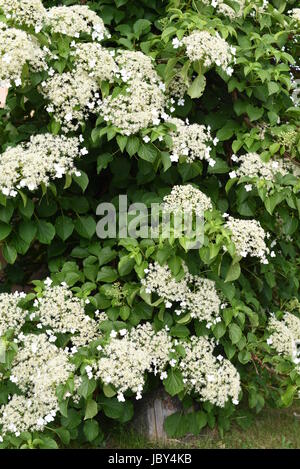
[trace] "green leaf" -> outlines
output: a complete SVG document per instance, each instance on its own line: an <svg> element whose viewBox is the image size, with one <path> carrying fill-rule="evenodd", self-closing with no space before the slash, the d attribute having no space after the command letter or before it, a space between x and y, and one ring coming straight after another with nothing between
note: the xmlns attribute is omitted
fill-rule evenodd
<svg viewBox="0 0 300 469"><path fill-rule="evenodd" d="M240 327L237 324L233 323L229 325L229 336L231 340L232 344L237 344L240 340L242 337L242 331Z"/></svg>
<svg viewBox="0 0 300 469"><path fill-rule="evenodd" d="M166 391L172 396L174 396L178 394L182 391L183 391L184 387L183 379L180 371L171 369L168 372L168 376L163 382Z"/></svg>
<svg viewBox="0 0 300 469"><path fill-rule="evenodd" d="M138 137L134 136L130 136L128 139L126 147L126 150L130 156L131 157L138 152L140 146L140 142Z"/></svg>
<svg viewBox="0 0 300 469"><path fill-rule="evenodd" d="M84 376L80 379L82 380L80 385L78 389L78 394L86 399L90 396L92 395L96 388L96 383L94 379L90 379L86 376Z"/></svg>
<svg viewBox="0 0 300 469"><path fill-rule="evenodd" d="M99 434L99 425L97 421L94 420L90 420L86 422L85 423L83 427L83 432L86 438L89 442L91 442L96 439Z"/></svg>
<svg viewBox="0 0 300 469"><path fill-rule="evenodd" d="M89 183L89 179L86 173L82 171L80 171L80 176L73 174L73 179L81 188L84 193Z"/></svg>
<svg viewBox="0 0 300 469"><path fill-rule="evenodd" d="M112 260L115 259L116 255L116 251L114 251L109 247L108 246L101 249L101 250L98 257L99 261L99 266L106 264Z"/></svg>
<svg viewBox="0 0 300 469"><path fill-rule="evenodd" d="M85 216L87 217L79 217L75 222L75 229L78 234L82 237L84 238L91 239L95 233L96 231L96 223L93 217L89 216Z"/></svg>
<svg viewBox="0 0 300 469"><path fill-rule="evenodd" d="M19 234L22 240L23 240L30 245L33 240L37 232L37 228L34 222L29 220L23 220L20 224L18 228Z"/></svg>
<svg viewBox="0 0 300 469"><path fill-rule="evenodd" d="M297 386L295 385L290 385L286 388L288 389L281 395L281 400L284 405L287 406L291 405L293 403L293 399L295 394L297 390Z"/></svg>
<svg viewBox="0 0 300 469"><path fill-rule="evenodd" d="M19 212L26 218L31 218L34 211L34 204L32 200L28 198L25 206L21 201L18 205Z"/></svg>
<svg viewBox="0 0 300 469"><path fill-rule="evenodd" d="M60 216L56 218L55 226L56 232L58 236L63 240L61 241L66 241L71 235L74 229L74 224L71 218L66 216Z"/></svg>
<svg viewBox="0 0 300 469"><path fill-rule="evenodd" d="M134 23L133 28L134 32L139 38L142 33L144 33L149 32L150 30L151 23L149 20L143 19L139 19Z"/></svg>
<svg viewBox="0 0 300 469"><path fill-rule="evenodd" d="M121 418L124 411L123 405L124 404L120 402L115 398L102 398L100 402L101 405L105 415L110 418L115 419L119 419Z"/></svg>
<svg viewBox="0 0 300 469"><path fill-rule="evenodd" d="M226 279L225 277L225 282L227 282L234 281L238 279L241 273L241 271L240 264L237 262L232 262L227 272Z"/></svg>
<svg viewBox="0 0 300 469"><path fill-rule="evenodd" d="M160 154L164 170L164 172L168 170L172 165L172 163L170 158L170 154L167 152L161 152Z"/></svg>
<svg viewBox="0 0 300 469"><path fill-rule="evenodd" d="M50 223L43 220L38 220L37 223L37 239L43 244L50 244L53 239L55 235L55 230L54 226Z"/></svg>
<svg viewBox="0 0 300 469"><path fill-rule="evenodd" d="M106 397L110 398L116 395L116 391L111 387L113 386L107 385L103 385L103 392Z"/></svg>
<svg viewBox="0 0 300 469"><path fill-rule="evenodd" d="M280 89L279 85L275 82L271 81L267 83L268 91L270 96L271 95L277 93Z"/></svg>
<svg viewBox="0 0 300 469"><path fill-rule="evenodd" d="M127 143L128 137L126 136L121 135L117 135L117 137L116 137L118 145L122 153L123 153Z"/></svg>
<svg viewBox="0 0 300 469"><path fill-rule="evenodd" d="M135 264L135 260L128 255L129 256L123 256L120 260L118 264L118 270L120 275L123 276L128 275L132 270Z"/></svg>
<svg viewBox="0 0 300 469"><path fill-rule="evenodd" d="M58 449L58 446L55 440L49 437L42 436L41 439L42 440L39 446L42 449Z"/></svg>
<svg viewBox="0 0 300 469"><path fill-rule="evenodd" d="M263 116L264 112L264 108L262 107L256 107L250 104L249 103L246 107L246 110L248 115L250 119L250 121L254 121L259 119Z"/></svg>
<svg viewBox="0 0 300 469"><path fill-rule="evenodd" d="M188 89L187 93L192 99L201 97L204 91L206 84L206 79L204 75L202 75L196 77Z"/></svg>
<svg viewBox="0 0 300 469"><path fill-rule="evenodd" d="M190 334L190 333L189 329L185 326L181 324L177 324L171 328L170 333L173 337L184 338L189 336Z"/></svg>
<svg viewBox="0 0 300 469"><path fill-rule="evenodd" d="M97 403L96 401L92 399L88 399L86 405L85 417L84 418L85 420L90 419L92 419L98 412L98 408Z"/></svg>
<svg viewBox="0 0 300 469"><path fill-rule="evenodd" d="M183 422L184 416L179 412L177 412L167 417L166 418L164 422L164 428L168 436L172 438L174 437L183 436L182 432L183 428Z"/></svg>
<svg viewBox="0 0 300 469"><path fill-rule="evenodd" d="M131 311L129 306L125 305L120 308L120 316L123 321L126 321L130 315L130 313Z"/></svg>
<svg viewBox="0 0 300 469"><path fill-rule="evenodd" d="M118 276L118 274L116 270L111 267L107 266L105 266L100 269L100 270L97 277L97 281L111 283L117 280Z"/></svg>
<svg viewBox="0 0 300 469"><path fill-rule="evenodd" d="M1 222L0 223L0 241L4 240L10 234L12 230L12 226L9 225L5 223Z"/></svg>
<svg viewBox="0 0 300 469"><path fill-rule="evenodd" d="M173 275L174 276L176 277L180 271L182 266L182 261L180 257L178 256L172 256L168 261L168 265Z"/></svg>
<svg viewBox="0 0 300 469"><path fill-rule="evenodd" d="M6 244L2 247L2 253L6 261L10 264L14 264L15 261L17 257L17 253L16 249L13 246Z"/></svg>
<svg viewBox="0 0 300 469"><path fill-rule="evenodd" d="M221 321L215 325L213 329L213 333L218 340L224 335L226 331L226 327L224 323Z"/></svg>
<svg viewBox="0 0 300 469"><path fill-rule="evenodd" d="M107 168L109 163L113 161L113 155L109 153L104 153L97 158L97 174L99 174L102 170Z"/></svg>
<svg viewBox="0 0 300 469"><path fill-rule="evenodd" d="M66 429L62 427L54 429L55 432L59 437L63 444L68 445L70 441L70 432Z"/></svg>
<svg viewBox="0 0 300 469"><path fill-rule="evenodd" d="M55 135L57 135L59 132L61 127L60 123L54 120L52 120L50 125L51 129L51 133Z"/></svg>
<svg viewBox="0 0 300 469"><path fill-rule="evenodd" d="M149 144L142 144L139 149L138 152L138 156L144 160L150 162L150 163L154 163L155 160L157 155L157 152L154 146Z"/></svg>
<svg viewBox="0 0 300 469"><path fill-rule="evenodd" d="M68 409L67 417L63 416L61 418L61 423L62 425L70 430L77 428L81 423L82 422L82 418L80 412L76 411L77 410L70 408L72 409Z"/></svg>

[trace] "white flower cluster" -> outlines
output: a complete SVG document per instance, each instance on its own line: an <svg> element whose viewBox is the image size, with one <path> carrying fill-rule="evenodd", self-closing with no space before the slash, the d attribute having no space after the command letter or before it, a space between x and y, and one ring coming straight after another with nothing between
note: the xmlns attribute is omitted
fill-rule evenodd
<svg viewBox="0 0 300 469"><path fill-rule="evenodd" d="M62 124L62 131L66 132L78 130L79 124L83 122L89 113L95 109L97 99L101 96L97 93L98 87L96 80L85 73L65 72L61 74L55 74L45 82L42 83L42 94L50 101L46 108L47 112L54 115L55 120Z"/></svg>
<svg viewBox="0 0 300 469"><path fill-rule="evenodd" d="M105 121L110 123L115 126L125 135L131 135L150 125L157 125L161 122L161 117L165 115L164 108L166 101L164 93L165 88L154 68L151 59L141 52L127 51L120 51L115 59L119 69L117 76L121 81L122 88L120 88L117 95L113 94L104 99L98 108Z"/></svg>
<svg viewBox="0 0 300 469"><path fill-rule="evenodd" d="M221 68L229 77L233 72L233 68L229 65L234 62L235 48L231 46L217 33L214 36L207 31L199 31L197 30L192 32L189 36L183 38L182 43L186 46L187 56L192 62L199 61L203 62L204 67L209 68L215 65Z"/></svg>
<svg viewBox="0 0 300 469"><path fill-rule="evenodd" d="M210 210L213 208L212 204L211 199L198 189L190 184L186 185L178 185L173 187L171 193L163 198L163 206L164 210L171 212L187 212L191 213L193 212L200 215L204 213L206 210Z"/></svg>
<svg viewBox="0 0 300 469"><path fill-rule="evenodd" d="M166 308L174 307L175 314L179 316L183 314L190 313L190 317L207 321L208 328L220 321L219 313L221 302L216 290L215 283L211 280L190 274L184 264L185 275L181 280L176 281L167 265L162 266L155 262L154 264L150 264L145 271L146 275L145 279L141 279L147 293L154 293L164 300Z"/></svg>
<svg viewBox="0 0 300 469"><path fill-rule="evenodd" d="M287 165L284 161L280 160L271 160L267 162L263 162L258 153L248 153L235 158L234 161L240 162L240 167L236 170L234 176L241 177L245 176L248 177L268 180L273 181L277 173L278 173L284 176L288 173Z"/></svg>
<svg viewBox="0 0 300 469"><path fill-rule="evenodd" d="M211 166L214 166L215 162L210 156L211 148L208 144L212 142L212 138L210 132L210 128L203 125L187 123L180 119L176 118L172 118L167 121L172 124L176 125L176 130L170 132L173 141L172 152L170 157L172 162L178 162L180 156L185 156L188 164L198 159L208 161Z"/></svg>
<svg viewBox="0 0 300 469"><path fill-rule="evenodd" d="M201 401L206 401L223 408L230 397L236 406L239 402L239 394L241 390L240 381L240 377L236 369L229 360L225 359L222 355L215 357L213 354L214 348L214 344L209 338L192 336L190 342L182 343L186 353L186 357L182 358L179 365L183 376L183 380L188 391L194 392L200 396Z"/></svg>
<svg viewBox="0 0 300 469"><path fill-rule="evenodd" d="M293 9L292 9L290 14L293 19L299 22L300 22L300 8L295 8Z"/></svg>
<svg viewBox="0 0 300 469"><path fill-rule="evenodd" d="M243 11L245 6L245 0L234 0L234 3L237 8L238 6L238 11L237 11L231 6L221 0L202 0L202 1L205 5L209 5L213 7L217 10L217 12L229 17L231 19L239 18L243 15Z"/></svg>
<svg viewBox="0 0 300 469"><path fill-rule="evenodd" d="M234 242L238 255L245 257L249 256L254 257L258 257L263 264L268 264L268 261L266 257L270 252L270 251L265 242L265 237L268 237L266 233L257 220L250 220L236 219L232 217L229 217L225 225L232 233L232 241Z"/></svg>
<svg viewBox="0 0 300 469"><path fill-rule="evenodd" d="M56 340L55 334L60 333L71 333L71 341L75 347L74 352L77 347L86 345L100 336L98 329L98 323L85 313L85 301L75 297L66 285L55 286L47 285L41 296L35 300L36 313L34 317L39 320L40 327L45 327L52 341Z"/></svg>
<svg viewBox="0 0 300 469"><path fill-rule="evenodd" d="M119 69L117 76L121 81L122 87L117 95L111 95L104 99L99 107L99 111L105 121L110 123L117 127L123 134L130 135L138 132L138 131L151 125L158 125L162 116L164 115L164 108L166 101L164 93L165 88L154 68L151 59L141 52L127 51L120 51L115 59Z"/></svg>
<svg viewBox="0 0 300 469"><path fill-rule="evenodd" d="M13 361L10 376L10 381L14 382L24 395L14 395L8 403L0 408L0 425L2 425L2 436L9 432L19 436L21 432L28 431L42 431L47 424L53 421L59 408L58 401L56 395L56 387L60 384L64 384L75 369L74 365L69 362L67 353L63 350L50 343L46 334L34 335L36 334L28 334L23 337L23 344L19 346L19 350Z"/></svg>
<svg viewBox="0 0 300 469"><path fill-rule="evenodd" d="M286 312L281 320L276 319L275 315L272 314L268 324L268 328L271 333L270 337L267 339L267 343L276 350L278 354L291 358L296 365L300 365L300 359L299 354L297 350L300 344L300 319L293 314Z"/></svg>
<svg viewBox="0 0 300 469"><path fill-rule="evenodd" d="M45 60L47 52L41 49L39 44L34 37L21 30L13 28L8 28L6 24L0 22L0 87L9 87L13 84L19 87L22 83L22 73L24 65L27 64L31 67L33 71L39 71L47 68Z"/></svg>
<svg viewBox="0 0 300 469"><path fill-rule="evenodd" d="M76 69L74 75L85 73L97 80L102 81L107 81L112 82L118 72L118 68L110 52L98 43L94 42L90 42L86 43L80 43L76 44L73 53L75 57L75 65Z"/></svg>
<svg viewBox="0 0 300 469"><path fill-rule="evenodd" d="M15 292L14 294L4 293L0 293L0 337L7 333L8 331L13 330L17 335L20 330L25 322L26 315L26 311L22 310L18 305L20 301L24 296L24 293Z"/></svg>
<svg viewBox="0 0 300 469"><path fill-rule="evenodd" d="M51 134L40 134L31 137L30 141L8 148L4 153L0 155L0 191L5 195L15 197L17 194L17 190L26 187L31 191L36 190L41 183L48 185L51 179L60 178L65 174L71 174L75 172L74 159L82 155L84 148L80 152L79 145L79 141L76 137L68 138L64 136L55 136Z"/></svg>
<svg viewBox="0 0 300 469"><path fill-rule="evenodd" d="M91 36L93 40L101 41L106 37L110 37L110 36L105 27L102 19L93 11L88 6L82 5L52 7L47 12L47 22L50 26L53 32L62 34L77 38L83 33Z"/></svg>
<svg viewBox="0 0 300 469"><path fill-rule="evenodd" d="M109 96L103 100L99 112L103 116L105 121L110 123L117 127L123 134L128 136L136 133L140 130L145 128L154 123L159 123L161 112L162 114L165 99L161 90L155 85L151 85L143 81L132 80L127 89L116 97Z"/></svg>
<svg viewBox="0 0 300 469"><path fill-rule="evenodd" d="M74 58L74 68L71 72L57 73L51 73L47 81L43 82L41 90L43 94L49 101L46 111L54 115L55 119L62 124L62 129L64 132L75 131L91 112L98 112L101 104L99 89L101 81L106 81L113 82L118 73L118 68L110 52L99 44L90 42L78 44L74 43L74 50L71 51Z"/></svg>
<svg viewBox="0 0 300 469"><path fill-rule="evenodd" d="M42 28L46 20L46 10L43 5L41 0L0 0L0 10L2 10L7 19L11 19L15 22L21 25L34 26L35 32L39 32Z"/></svg>
<svg viewBox="0 0 300 469"><path fill-rule="evenodd" d="M121 336L124 332L125 336L121 338L113 337L108 345L106 345L102 351L102 356L95 365L96 371L96 377L101 378L105 385L113 385L118 394L118 401L125 401L124 394L128 389L136 394L136 399L142 398L142 392L145 381L145 375L146 371L161 374L168 363L169 359L169 354L172 347L172 340L165 330L155 332L149 322L143 325L139 325L128 333L126 329L120 331Z"/></svg>

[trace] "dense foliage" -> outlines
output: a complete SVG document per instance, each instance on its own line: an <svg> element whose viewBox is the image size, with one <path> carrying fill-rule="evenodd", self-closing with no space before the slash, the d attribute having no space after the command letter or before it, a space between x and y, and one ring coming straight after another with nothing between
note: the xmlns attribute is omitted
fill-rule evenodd
<svg viewBox="0 0 300 469"><path fill-rule="evenodd" d="M0 87L9 89L6 103L0 111L0 236L1 258L0 331L0 447L32 448L90 444L100 446L112 424L128 425L134 414L135 400L160 387L182 400L182 411L167 418L164 426L170 436L178 437L192 431L196 436L205 425L228 431L232 418L245 428L265 405L280 407L292 405L300 390L299 362L300 320L300 244L299 113L297 52L300 14L295 2L282 0L201 0L103 0L96 2L16 0L0 0ZM128 203L163 203L173 212L183 207L190 213L204 213L204 237L202 247L190 250L190 237L118 237L102 240L96 234L98 204L109 201L118 207L119 195L127 194Z"/></svg>

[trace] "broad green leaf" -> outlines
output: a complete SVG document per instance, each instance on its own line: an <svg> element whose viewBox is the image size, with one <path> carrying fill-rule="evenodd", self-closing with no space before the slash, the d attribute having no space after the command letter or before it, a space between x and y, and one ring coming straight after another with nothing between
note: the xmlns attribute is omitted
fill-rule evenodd
<svg viewBox="0 0 300 469"><path fill-rule="evenodd" d="M204 75L202 75L196 77L188 89L187 93L192 99L201 97L204 91L206 84L206 79Z"/></svg>
<svg viewBox="0 0 300 469"><path fill-rule="evenodd" d="M56 218L55 226L56 232L58 236L63 240L61 241L66 241L71 235L74 229L74 224L71 218L67 216L60 216Z"/></svg>
<svg viewBox="0 0 300 469"><path fill-rule="evenodd" d="M240 327L235 323L231 323L229 326L229 336L231 340L232 344L237 344L240 340L242 337L242 331Z"/></svg>
<svg viewBox="0 0 300 469"><path fill-rule="evenodd" d="M86 217L79 217L75 222L75 229L78 234L84 238L91 239L95 233L96 231L96 223L93 217L89 216L84 216Z"/></svg>
<svg viewBox="0 0 300 469"><path fill-rule="evenodd" d="M175 396L175 395L180 393L184 388L184 385L182 376L179 370L175 370L171 369L168 371L168 375L167 377L163 382L165 389L171 396Z"/></svg>

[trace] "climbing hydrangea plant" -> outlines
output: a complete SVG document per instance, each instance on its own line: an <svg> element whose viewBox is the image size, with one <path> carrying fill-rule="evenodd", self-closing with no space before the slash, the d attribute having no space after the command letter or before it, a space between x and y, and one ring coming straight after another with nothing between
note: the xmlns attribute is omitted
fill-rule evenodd
<svg viewBox="0 0 300 469"><path fill-rule="evenodd" d="M213 0L109 0L94 2L63 2L32 0L0 0L0 88L1 92L0 131L0 447L49 448L88 443L98 447L105 439L113 420L127 426L134 415L136 401L162 386L169 395L179 397L183 410L166 418L165 429L170 436L179 437L190 431L196 436L204 426L218 427L221 433L230 428L231 416L247 427L266 404L284 408L300 396L299 350L300 332L300 244L299 229L300 207L299 66L296 52L299 40L299 11L294 0ZM106 240L97 237L98 204L110 202L117 210L119 196L126 194L129 203L160 204L169 213L202 217L202 244L192 249L189 235L171 236L112 236Z"/></svg>

